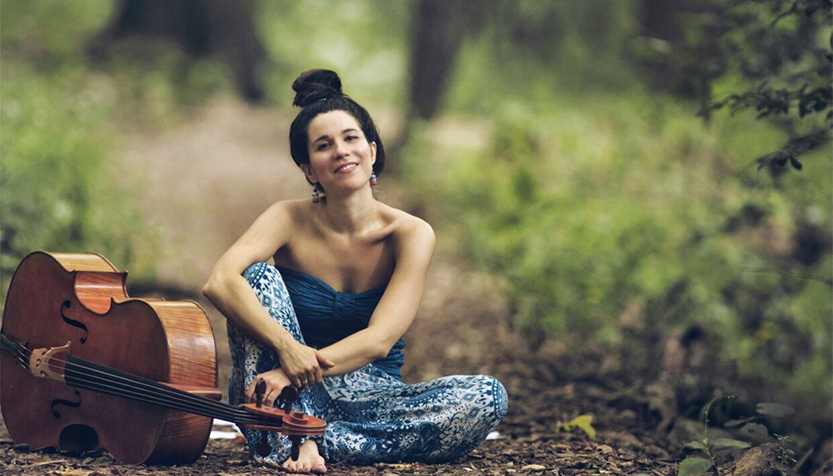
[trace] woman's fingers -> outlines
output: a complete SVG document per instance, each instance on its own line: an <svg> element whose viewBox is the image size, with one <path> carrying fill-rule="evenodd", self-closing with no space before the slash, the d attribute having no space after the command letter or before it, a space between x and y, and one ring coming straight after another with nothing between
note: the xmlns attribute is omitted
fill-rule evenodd
<svg viewBox="0 0 833 476"><path fill-rule="evenodd" d="M315 351L317 361L320 366L325 368L327 369L331 368L335 366L335 363L323 356L319 351Z"/></svg>
<svg viewBox="0 0 833 476"><path fill-rule="evenodd" d="M306 387L315 383L316 383L316 374L314 370L308 370L304 375L302 378L302 387Z"/></svg>
<svg viewBox="0 0 833 476"><path fill-rule="evenodd" d="M325 357L318 351L316 349L315 354L317 365L314 370L313 383L321 383L323 380L323 370L326 369L332 368L335 364L331 361Z"/></svg>
<svg viewBox="0 0 833 476"><path fill-rule="evenodd" d="M265 405L270 408L273 407L278 398L280 394L280 392L275 390L273 390L266 395Z"/></svg>
<svg viewBox="0 0 833 476"><path fill-rule="evenodd" d="M291 383L282 369L278 368L261 374L256 375L252 383L247 388L245 392L246 402L256 403L257 399L255 392L256 387L259 381L263 380L266 384L266 388L263 395L263 399L261 403L271 407L279 397L283 389Z"/></svg>
<svg viewBox="0 0 833 476"><path fill-rule="evenodd" d="M302 344L298 345L288 349L280 356L281 360L281 365L289 378L293 386L301 388L323 381L323 369L327 369L336 365L315 349L306 346Z"/></svg>

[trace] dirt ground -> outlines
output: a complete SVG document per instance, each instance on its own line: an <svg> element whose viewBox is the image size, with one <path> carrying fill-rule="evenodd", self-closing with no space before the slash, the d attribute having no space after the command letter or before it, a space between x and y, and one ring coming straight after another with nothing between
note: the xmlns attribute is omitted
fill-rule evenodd
<svg viewBox="0 0 833 476"><path fill-rule="evenodd" d="M452 374L492 374L503 382L509 394L509 414L497 429L499 438L486 441L472 455L451 464L382 464L360 467L330 464L328 474L386 475L502 475L506 474L591 475L621 474L676 475L685 434L674 439L667 436L668 416L654 393L615 382L573 377L583 372L565 372L559 368L563 354L557 343L549 343L536 353L530 352L524 342L506 329L507 305L496 292L494 279L474 272L452 258L438 255L432 264L421 309L406 337L408 343L403 378L409 383ZM139 287L144 291L175 292L165 298L196 298L207 311L214 327L220 359L220 387L227 381L229 361L224 319L197 293L215 261L267 205L278 199L307 196L309 189L289 159L285 133L289 121L278 112L253 108L226 98L209 107L177 129L150 137L135 137L119 155L126 168L136 173L147 218L161 231L157 282ZM187 466L131 466L118 463L104 450L81 454L33 451L13 442L0 425L0 474L15 474L91 476L141 474L191 475L282 474L281 470L253 465L241 440L211 440L199 461ZM559 425L581 415L593 415L594 437L579 429L559 432ZM380 188L392 204L398 204L391 185L381 178ZM600 363L585 362L589 369ZM731 474L755 474L731 470Z"/></svg>

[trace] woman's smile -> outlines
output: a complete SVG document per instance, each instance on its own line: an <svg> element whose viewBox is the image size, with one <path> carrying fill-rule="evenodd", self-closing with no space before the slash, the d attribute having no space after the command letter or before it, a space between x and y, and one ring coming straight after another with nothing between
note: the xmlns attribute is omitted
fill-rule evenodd
<svg viewBox="0 0 833 476"><path fill-rule="evenodd" d="M358 166L358 164L354 162L349 162L351 163L344 164L338 167L335 171L335 173L339 173L346 174L350 173L355 170Z"/></svg>

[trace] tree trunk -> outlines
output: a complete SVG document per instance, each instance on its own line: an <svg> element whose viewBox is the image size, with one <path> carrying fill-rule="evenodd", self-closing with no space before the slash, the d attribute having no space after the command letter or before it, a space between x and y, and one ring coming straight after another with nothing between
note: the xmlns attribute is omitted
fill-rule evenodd
<svg viewBox="0 0 833 476"><path fill-rule="evenodd" d="M482 2L474 2L462 0L420 0L416 3L411 40L411 59L410 63L411 83L409 100L411 108L410 115L422 119L429 119L438 112L441 100L456 58L463 41L471 24L471 19L482 10Z"/></svg>
<svg viewBox="0 0 833 476"><path fill-rule="evenodd" d="M236 77L237 85L243 97L254 103L263 98L263 89L257 74L258 65L265 57L265 51L257 35L254 17L254 2L250 0L122 0L113 21L100 37L96 47L97 51L106 50L110 43L120 39L133 37L168 38L180 46L190 57L195 58L218 54L230 65Z"/></svg>

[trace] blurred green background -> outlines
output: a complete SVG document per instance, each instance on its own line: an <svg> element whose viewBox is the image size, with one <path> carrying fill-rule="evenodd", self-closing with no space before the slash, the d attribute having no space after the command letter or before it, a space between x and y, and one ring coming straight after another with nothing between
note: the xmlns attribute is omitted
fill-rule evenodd
<svg viewBox="0 0 833 476"><path fill-rule="evenodd" d="M452 256L496 277L511 309L506 325L525 337L532 352L551 341L561 342L575 359L592 352L619 356L621 374L630 382L651 382L674 370L713 380L679 399L703 403L717 392L742 393L754 401L778 401L800 410L791 427L808 444L830 438L833 415L833 163L830 152L830 8L822 1L593 0L577 2L518 0L345 0L253 1L1 0L0 5L0 242L3 299L14 268L30 250L97 251L131 273L132 282L153 283L159 271L154 255L167 246L163 233L137 199L145 175L115 159L128 142L185 124L221 96L291 119L292 80L304 69L320 67L338 70L347 92L376 116L391 153L388 194L433 224L439 238L438 259ZM700 358L674 366L662 360L666 337L676 333L683 349L702 349ZM275 123L275 135L286 135L286 123Z"/></svg>

